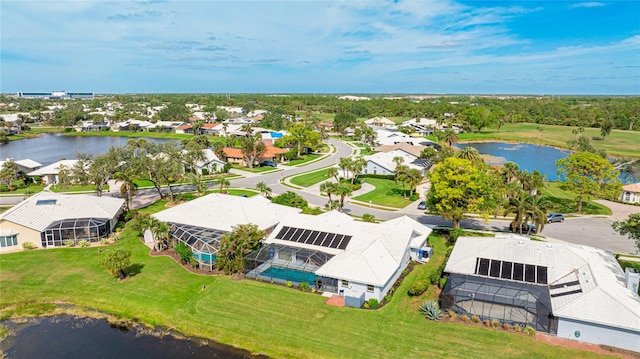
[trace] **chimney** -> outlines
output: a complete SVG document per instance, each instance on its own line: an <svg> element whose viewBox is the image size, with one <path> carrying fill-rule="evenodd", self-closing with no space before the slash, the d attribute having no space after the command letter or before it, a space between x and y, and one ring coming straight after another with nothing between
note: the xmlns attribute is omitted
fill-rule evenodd
<svg viewBox="0 0 640 359"><path fill-rule="evenodd" d="M639 284L640 280L640 274L636 269L631 267L627 267L625 270L625 281L626 287L636 294L638 293Z"/></svg>

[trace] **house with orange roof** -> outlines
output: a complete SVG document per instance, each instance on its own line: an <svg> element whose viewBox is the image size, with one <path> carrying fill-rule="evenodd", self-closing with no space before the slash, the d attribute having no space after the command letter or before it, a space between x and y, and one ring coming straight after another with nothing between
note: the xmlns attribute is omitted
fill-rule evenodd
<svg viewBox="0 0 640 359"><path fill-rule="evenodd" d="M640 203L640 182L637 183L629 184L622 187L622 192L620 197L620 201L633 204Z"/></svg>
<svg viewBox="0 0 640 359"><path fill-rule="evenodd" d="M178 126L175 131L176 133L183 134L193 134L194 132L193 126L190 124L186 124L184 125Z"/></svg>
<svg viewBox="0 0 640 359"><path fill-rule="evenodd" d="M284 156L284 154L288 152L288 150L275 147L270 145L266 145L267 150L263 155L256 159L254 166L262 163L266 161L281 162ZM240 148L235 148L227 147L223 149L226 158L228 163L238 164L241 166L247 166L247 163L245 161L244 156Z"/></svg>

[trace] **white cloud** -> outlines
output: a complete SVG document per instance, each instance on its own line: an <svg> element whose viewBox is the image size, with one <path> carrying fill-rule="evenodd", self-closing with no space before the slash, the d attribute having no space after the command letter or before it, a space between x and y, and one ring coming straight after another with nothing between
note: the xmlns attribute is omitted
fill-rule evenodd
<svg viewBox="0 0 640 359"><path fill-rule="evenodd" d="M572 4L568 6L569 9L582 8L589 8L606 6L606 4L601 2L582 2L578 3Z"/></svg>

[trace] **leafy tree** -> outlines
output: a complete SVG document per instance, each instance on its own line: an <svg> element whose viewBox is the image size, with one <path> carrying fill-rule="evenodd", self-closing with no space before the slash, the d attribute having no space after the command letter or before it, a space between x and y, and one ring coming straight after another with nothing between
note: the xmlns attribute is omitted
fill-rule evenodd
<svg viewBox="0 0 640 359"><path fill-rule="evenodd" d="M435 167L430 176L431 188L427 195L427 205L430 212L439 214L452 221L453 228L458 228L465 213L489 210L493 202L486 199L493 197L494 184L484 165L477 165L465 159L449 157Z"/></svg>
<svg viewBox="0 0 640 359"><path fill-rule="evenodd" d="M640 213L630 214L626 220L622 221L617 221L612 224L612 228L617 232L622 235L627 235L631 239L636 241L636 246L638 251L640 251Z"/></svg>
<svg viewBox="0 0 640 359"><path fill-rule="evenodd" d="M183 242L181 242L176 245L174 250L178 255L180 258L182 264L186 264L190 262L190 261L193 257L193 253L191 249Z"/></svg>
<svg viewBox="0 0 640 359"><path fill-rule="evenodd" d="M108 250L103 257L101 261L101 264L103 268L111 273L115 276L118 275L120 280L124 279L127 275L124 269L128 267L131 263L131 251L128 249L117 249L115 250Z"/></svg>
<svg viewBox="0 0 640 359"><path fill-rule="evenodd" d="M604 140L606 136L610 134L614 126L613 120L607 119L602 122L600 134L601 134L602 140Z"/></svg>
<svg viewBox="0 0 640 359"><path fill-rule="evenodd" d="M157 118L162 121L187 121L190 115L189 109L183 104L175 103L171 103L165 108L161 110L157 113Z"/></svg>
<svg viewBox="0 0 640 359"><path fill-rule="evenodd" d="M274 203L283 205L293 207L304 209L304 208L308 207L308 202L304 198L292 191L288 191L284 193L274 197L270 200Z"/></svg>
<svg viewBox="0 0 640 359"><path fill-rule="evenodd" d="M470 129L475 129L478 133L485 127L494 127L498 123L496 115L495 117L489 108L482 106L466 108L461 114L462 119L466 121Z"/></svg>
<svg viewBox="0 0 640 359"><path fill-rule="evenodd" d="M272 196L272 189L266 185L266 183L262 181L261 181L256 184L256 188L261 194L262 195L267 198L271 198Z"/></svg>
<svg viewBox="0 0 640 359"><path fill-rule="evenodd" d="M321 143L322 139L321 135L318 133L310 126L302 124L292 124L287 130L287 134L281 140L281 142L289 146L293 146L296 150L295 154L297 159L300 155L303 147L316 148Z"/></svg>
<svg viewBox="0 0 640 359"><path fill-rule="evenodd" d="M263 155L267 151L266 145L262 142L252 137L245 137L240 140L241 144L241 151L243 155L243 158L248 168L252 169L257 159Z"/></svg>
<svg viewBox="0 0 640 359"><path fill-rule="evenodd" d="M578 213L582 213L583 196L601 194L609 197L612 193L618 193L621 189L621 183L619 177L619 173L608 160L596 154L587 152L576 152L555 162L558 169L558 176L566 176L566 184L569 190L576 192L578 196Z"/></svg>
<svg viewBox="0 0 640 359"><path fill-rule="evenodd" d="M257 225L251 224L241 224L243 225L234 226L231 232L224 235L220 241L217 253L216 266L226 274L242 273L244 270L244 257L260 247L260 240L264 237L265 232L258 229Z"/></svg>
<svg viewBox="0 0 640 359"><path fill-rule="evenodd" d="M150 142L143 139L129 140L126 147L128 152L127 156L129 157L128 164L132 166L139 177L149 180L162 198L166 196L162 191L162 186L167 186L170 196L172 202L175 198L171 182L182 175L184 171L183 152L176 144L171 142L161 143Z"/></svg>
<svg viewBox="0 0 640 359"><path fill-rule="evenodd" d="M13 160L7 160L3 165L0 171L0 181L6 181L10 192L14 190L13 182L16 181L18 168L16 164Z"/></svg>
<svg viewBox="0 0 640 359"><path fill-rule="evenodd" d="M333 127L334 131L343 136L346 129L352 126L356 123L356 117L354 114L346 112L337 114L334 118Z"/></svg>
<svg viewBox="0 0 640 359"><path fill-rule="evenodd" d="M196 172L192 172L187 175L187 179L188 178L190 183L196 190L198 194L198 195L202 195L207 189L207 185L203 180L203 179L202 175Z"/></svg>

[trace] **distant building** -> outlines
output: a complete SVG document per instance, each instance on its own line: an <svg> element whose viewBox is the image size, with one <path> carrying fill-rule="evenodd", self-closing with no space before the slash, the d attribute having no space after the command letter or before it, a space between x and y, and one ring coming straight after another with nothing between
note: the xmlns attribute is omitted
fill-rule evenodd
<svg viewBox="0 0 640 359"><path fill-rule="evenodd" d="M640 203L640 182L637 183L629 184L622 187L622 192L620 197L620 201L627 203L635 204L636 203Z"/></svg>
<svg viewBox="0 0 640 359"><path fill-rule="evenodd" d="M65 91L54 91L50 92L17 92L17 98L38 99L60 100L81 99L86 100L90 100L94 99L94 93L67 92Z"/></svg>

